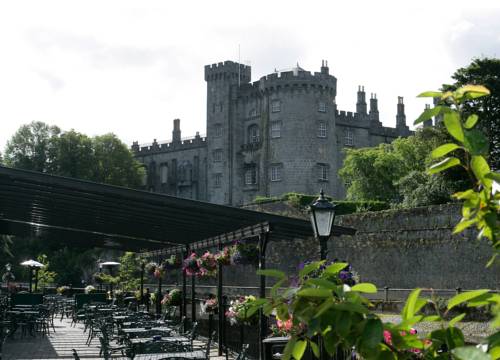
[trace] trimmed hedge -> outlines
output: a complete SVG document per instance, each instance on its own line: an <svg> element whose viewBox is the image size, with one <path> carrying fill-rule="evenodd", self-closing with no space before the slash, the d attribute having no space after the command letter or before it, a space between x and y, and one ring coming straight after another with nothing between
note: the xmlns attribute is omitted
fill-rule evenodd
<svg viewBox="0 0 500 360"><path fill-rule="evenodd" d="M336 214L341 215L367 211L380 211L389 209L390 207L388 203L381 201L354 201L334 200L330 197L325 197L336 205ZM285 201L292 206L303 210L317 199L318 195L311 195L295 193L286 193L281 198L275 197L269 198L258 196L253 203L256 204L270 203L280 201Z"/></svg>

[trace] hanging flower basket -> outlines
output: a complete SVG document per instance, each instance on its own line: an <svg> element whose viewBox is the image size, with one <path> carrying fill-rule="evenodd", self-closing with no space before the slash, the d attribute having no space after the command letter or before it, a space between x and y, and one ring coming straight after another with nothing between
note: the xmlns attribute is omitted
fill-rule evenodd
<svg viewBox="0 0 500 360"><path fill-rule="evenodd" d="M182 262L180 257L176 255L172 255L162 263L162 268L165 270L171 270L178 269L182 267Z"/></svg>
<svg viewBox="0 0 500 360"><path fill-rule="evenodd" d="M231 259L231 264L254 265L258 265L258 258L259 254L258 247L257 243L254 241L250 241L240 241L235 244L235 248L232 254Z"/></svg>
<svg viewBox="0 0 500 360"><path fill-rule="evenodd" d="M183 270L187 276L195 276L199 274L200 271L197 254L193 252L183 261Z"/></svg>
<svg viewBox="0 0 500 360"><path fill-rule="evenodd" d="M225 246L222 250L218 252L214 255L215 257L216 262L220 265L231 265L231 258L232 254L235 250L234 246L230 247Z"/></svg>
<svg viewBox="0 0 500 360"><path fill-rule="evenodd" d="M213 298L206 299L201 305L201 312L204 314L217 314L218 312L218 301L216 297L211 297Z"/></svg>
<svg viewBox="0 0 500 360"><path fill-rule="evenodd" d="M158 268L158 264L155 262L150 262L145 265L145 270L148 274L153 275L154 275L155 270Z"/></svg>
<svg viewBox="0 0 500 360"><path fill-rule="evenodd" d="M211 253L207 250L202 256L198 258L198 265L199 269L198 276L202 277L209 276L215 276L217 273L217 262L215 258L215 255Z"/></svg>
<svg viewBox="0 0 500 360"><path fill-rule="evenodd" d="M181 305L182 297L182 292L178 289L173 289L165 294L162 300L161 299L161 304L168 306L177 306Z"/></svg>
<svg viewBox="0 0 500 360"><path fill-rule="evenodd" d="M163 272L161 268L159 267L157 267L153 273L154 278L159 279L163 276Z"/></svg>

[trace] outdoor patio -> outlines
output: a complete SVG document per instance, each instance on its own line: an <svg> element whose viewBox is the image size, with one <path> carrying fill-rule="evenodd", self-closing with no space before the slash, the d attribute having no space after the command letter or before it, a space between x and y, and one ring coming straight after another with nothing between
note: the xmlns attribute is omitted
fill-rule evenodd
<svg viewBox="0 0 500 360"><path fill-rule="evenodd" d="M103 359L99 355L100 348L98 339L96 339L89 345L86 344L87 336L84 332L84 327L82 323L75 326L71 326L71 320L66 319L60 320L58 319L54 322L56 331L47 336L26 337L22 338L17 334L12 338L7 339L3 348L3 355L2 359L6 360L23 359L73 359L73 348L77 351L79 357L83 359ZM225 359L225 357L219 357L216 347L213 346L210 353L210 359ZM128 358L117 355L112 358L121 359L119 358L127 359ZM202 341L195 341L195 345L201 345ZM229 359L234 358L230 355Z"/></svg>

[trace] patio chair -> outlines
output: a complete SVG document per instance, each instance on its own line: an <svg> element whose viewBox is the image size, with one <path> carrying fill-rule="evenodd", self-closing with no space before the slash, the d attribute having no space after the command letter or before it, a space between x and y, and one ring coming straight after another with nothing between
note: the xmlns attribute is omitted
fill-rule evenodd
<svg viewBox="0 0 500 360"><path fill-rule="evenodd" d="M100 334L99 337L100 344L101 346L99 355L104 357L105 360L106 360L110 359L113 354L119 353L123 356L127 355L128 356L130 351L129 347L125 346L112 346L110 343L110 339L104 334Z"/></svg>
<svg viewBox="0 0 500 360"><path fill-rule="evenodd" d="M237 358L236 356L235 360L247 360L248 358L248 354L247 354L249 346L249 344L243 344L242 347L242 349L240 353L238 353Z"/></svg>

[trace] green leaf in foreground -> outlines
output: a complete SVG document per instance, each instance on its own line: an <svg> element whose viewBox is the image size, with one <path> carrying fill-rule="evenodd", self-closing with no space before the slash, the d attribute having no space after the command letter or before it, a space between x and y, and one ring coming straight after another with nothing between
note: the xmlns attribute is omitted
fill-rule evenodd
<svg viewBox="0 0 500 360"><path fill-rule="evenodd" d="M489 290L487 289L479 289L481 290L470 291L461 293L455 296L448 301L447 309L449 310L458 305L462 303L470 300L489 292Z"/></svg>
<svg viewBox="0 0 500 360"><path fill-rule="evenodd" d="M440 162L432 165L427 171L430 174L435 174L440 172L444 170L455 166L460 165L460 161L458 158L452 157L448 157Z"/></svg>
<svg viewBox="0 0 500 360"><path fill-rule="evenodd" d="M423 113L414 121L414 125L415 125L430 119L435 116L439 115L440 111L441 111L442 107L438 106L433 108L427 109L425 109Z"/></svg>
<svg viewBox="0 0 500 360"><path fill-rule="evenodd" d="M447 113L444 115L444 119L443 121L446 128L450 134L451 135L457 140L461 142L465 141L464 140L464 135L460 119L459 114L455 112L449 112L451 113Z"/></svg>
<svg viewBox="0 0 500 360"><path fill-rule="evenodd" d="M257 270L257 275L261 275L270 277L274 277L279 279L283 279L286 276L284 272L282 271L271 269L260 269L262 270Z"/></svg>
<svg viewBox="0 0 500 360"><path fill-rule="evenodd" d="M297 294L298 296L305 297L313 297L326 298L332 296L332 292L330 290L315 288L305 288L307 289L300 290Z"/></svg>
<svg viewBox="0 0 500 360"><path fill-rule="evenodd" d="M460 146L454 143L449 143L442 145L437 148L433 150L431 154L432 158L438 158L447 154L459 148L460 148Z"/></svg>
<svg viewBox="0 0 500 360"><path fill-rule="evenodd" d="M456 325L455 324L459 322L464 318L466 314L464 313L463 313L456 316L452 319L449 321L448 326L452 327Z"/></svg>
<svg viewBox="0 0 500 360"><path fill-rule="evenodd" d="M475 114L471 114L467 119L464 124L464 127L467 129L471 129L474 127L478 120L479 119L477 115Z"/></svg>
<svg viewBox="0 0 500 360"><path fill-rule="evenodd" d="M342 270L349 264L346 263L335 263L325 268L324 272L328 274L335 275L339 273Z"/></svg>
<svg viewBox="0 0 500 360"><path fill-rule="evenodd" d="M418 95L417 97L440 97L442 96L442 92L436 91L427 91Z"/></svg>
<svg viewBox="0 0 500 360"><path fill-rule="evenodd" d="M402 312L402 316L403 320L405 320L414 317L416 311L415 310L418 298L420 294L421 290L421 289L417 288L412 291L408 297L408 298Z"/></svg>
<svg viewBox="0 0 500 360"><path fill-rule="evenodd" d="M303 340L298 340L295 344L292 351L292 354L295 359L300 360L302 357L306 349L307 345L307 341Z"/></svg>
<svg viewBox="0 0 500 360"><path fill-rule="evenodd" d="M467 347L462 347L456 348L452 350L452 354L453 354L455 359L462 360L490 360L492 359L488 354L484 352L480 349L473 346L465 346Z"/></svg>
<svg viewBox="0 0 500 360"><path fill-rule="evenodd" d="M360 283L355 285L350 289L353 291L355 291L365 293L377 293L377 289L376 286L370 283Z"/></svg>

